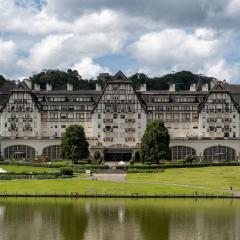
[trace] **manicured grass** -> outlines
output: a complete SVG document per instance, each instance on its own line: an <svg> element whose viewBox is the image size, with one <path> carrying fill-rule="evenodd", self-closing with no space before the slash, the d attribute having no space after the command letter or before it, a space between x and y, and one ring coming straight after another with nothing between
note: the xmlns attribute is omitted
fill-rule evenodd
<svg viewBox="0 0 240 240"><path fill-rule="evenodd" d="M230 186L232 186L235 193L240 190L240 167L235 166L233 167L213 167L203 168L169 169L162 173L154 173L128 174L125 182L95 181L96 180L80 179L87 176L83 174L72 179L46 180L22 180L0 181L0 192L17 193L53 193L69 193L74 192L90 194L102 193L113 194L183 194L192 194L196 192L199 194L223 194L228 195L229 193ZM10 168L14 169L19 172L26 171L54 171L58 169L41 168L37 167L1 166L8 171L11 171Z"/></svg>
<svg viewBox="0 0 240 240"><path fill-rule="evenodd" d="M57 160L59 161L56 160L51 162L53 166L54 165L58 165L58 164L62 165L66 165L67 166L72 164L72 161L68 160Z"/></svg>
<svg viewBox="0 0 240 240"><path fill-rule="evenodd" d="M143 194L153 194L157 193L166 194L193 194L196 189L191 187L187 187L169 186L157 184L141 184L118 182L95 181L91 180L71 179L66 179L62 180L20 180L4 181L0 181L0 192L17 193L68 193L74 192L92 194L100 193L117 194L130 194L134 193ZM199 189L198 192L200 194L206 193L211 194L222 194L222 191L211 190L205 189Z"/></svg>
<svg viewBox="0 0 240 240"><path fill-rule="evenodd" d="M227 167L217 167L195 168L186 168L168 169L164 171L166 172L160 173L155 173L147 174L143 173L139 174L128 174L127 179L130 182L158 182L168 184L190 185L191 186L203 187L213 189L225 190L229 190L231 185L233 188L233 190L240 191L240 166L231 166Z"/></svg>
<svg viewBox="0 0 240 240"><path fill-rule="evenodd" d="M8 172L18 173L29 172L42 173L44 172L51 173L55 171L59 171L59 168L50 168L38 167L26 166L22 166L6 165L0 165L0 169L1 168L7 171Z"/></svg>

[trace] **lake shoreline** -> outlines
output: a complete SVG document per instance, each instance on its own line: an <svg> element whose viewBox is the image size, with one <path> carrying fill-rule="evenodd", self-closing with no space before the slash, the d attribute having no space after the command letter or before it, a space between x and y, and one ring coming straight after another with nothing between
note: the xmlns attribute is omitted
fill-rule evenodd
<svg viewBox="0 0 240 240"><path fill-rule="evenodd" d="M0 198L120 198L118 199L125 198L135 198L133 199L147 198L151 199L152 198L173 198L171 199L178 198L207 199L240 199L240 196L232 195L219 195L203 194L205 195L197 194L195 195L193 194L147 194L149 195L135 193L133 194L84 194L74 193L68 194L70 193L62 194L34 194L28 193L24 194L12 193L14 194L8 193L0 193Z"/></svg>

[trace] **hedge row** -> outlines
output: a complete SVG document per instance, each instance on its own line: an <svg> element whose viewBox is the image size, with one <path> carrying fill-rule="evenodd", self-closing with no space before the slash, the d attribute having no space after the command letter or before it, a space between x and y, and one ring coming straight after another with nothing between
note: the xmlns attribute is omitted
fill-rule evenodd
<svg viewBox="0 0 240 240"><path fill-rule="evenodd" d="M162 169L179 168L199 168L204 167L221 166L240 166L240 163L238 162L224 162L220 163L205 163L187 164L162 164L156 165L158 164L152 165L138 165L122 166L118 166L115 168L120 169L128 170L133 169Z"/></svg>
<svg viewBox="0 0 240 240"><path fill-rule="evenodd" d="M158 169L160 168L156 169L141 169L133 168L129 168L127 171L127 173L158 173L163 172L166 170L164 169Z"/></svg>
<svg viewBox="0 0 240 240"><path fill-rule="evenodd" d="M6 180L23 179L55 179L59 178L59 175L53 174L31 174L15 173L3 173L5 174L0 174L0 180Z"/></svg>
<svg viewBox="0 0 240 240"><path fill-rule="evenodd" d="M0 162L0 165L6 165L23 166L39 167L52 168L63 168L67 166L69 167L69 165L61 164L51 164L41 163L23 162ZM85 170L86 169L108 169L111 168L107 165L104 165L102 166L94 164L90 164L80 165L76 164L76 165L71 166L74 170L81 169Z"/></svg>
<svg viewBox="0 0 240 240"><path fill-rule="evenodd" d="M38 167L53 168L59 168L66 167L66 165L62 164L52 164L40 163L24 162L6 162L2 161L1 163L0 161L0 165L6 165L21 166L25 166Z"/></svg>

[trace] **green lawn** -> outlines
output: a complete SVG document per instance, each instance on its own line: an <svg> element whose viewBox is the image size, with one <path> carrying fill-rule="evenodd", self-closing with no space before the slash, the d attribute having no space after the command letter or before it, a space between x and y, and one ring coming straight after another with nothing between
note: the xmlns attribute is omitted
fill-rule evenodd
<svg viewBox="0 0 240 240"><path fill-rule="evenodd" d="M197 190L193 187L185 187L169 186L157 184L142 184L115 182L98 181L79 179L67 179L63 180L18 180L4 181L0 181L0 192L17 193L15 192L22 193L69 193L73 192L93 194L97 193L126 194L138 193L141 194L153 194L157 193L166 194L191 194ZM199 194L207 193L216 194L220 194L224 191L206 190L198 189Z"/></svg>
<svg viewBox="0 0 240 240"><path fill-rule="evenodd" d="M234 191L240 191L240 167L233 166L235 167L219 167L176 169L169 169L162 173L154 173L128 174L125 182L120 182L98 181L83 179L77 177L72 179L54 180L22 180L0 181L0 192L16 193L14 192L23 193L69 193L73 192L84 193L102 193L125 194L129 194L133 193L144 194L191 194L197 191L198 194L229 194L229 189L231 185ZM40 171L41 168L25 167L24 168L29 168L29 171ZM55 169L45 169L49 171L55 171ZM6 166L10 168L14 166ZM17 168L22 168L24 167L14 167ZM5 165L3 168L7 169Z"/></svg>
<svg viewBox="0 0 240 240"><path fill-rule="evenodd" d="M59 168L36 167L28 166L22 166L6 165L0 165L0 169L1 168L7 171L8 172L18 173L29 172L41 173L45 172L50 173L55 171L59 171Z"/></svg>
<svg viewBox="0 0 240 240"><path fill-rule="evenodd" d="M195 168L186 168L168 169L162 173L155 173L147 174L143 173L139 174L128 174L127 179L128 182L159 182L165 184L172 184L187 185L215 189L229 190L231 185L235 191L240 191L240 166L231 166L229 167L217 167Z"/></svg>

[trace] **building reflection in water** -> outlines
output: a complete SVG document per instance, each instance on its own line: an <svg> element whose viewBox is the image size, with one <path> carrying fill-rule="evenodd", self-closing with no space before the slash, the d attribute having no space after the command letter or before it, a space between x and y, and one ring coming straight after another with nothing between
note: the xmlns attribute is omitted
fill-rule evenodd
<svg viewBox="0 0 240 240"><path fill-rule="evenodd" d="M36 199L9 199L0 201L0 240L92 240L177 240L210 240L214 239L223 240L235 240L240 239L240 202L236 201L222 200L182 200L178 199L174 200L169 199L159 200L127 200L121 199L117 200L107 199L66 200Z"/></svg>

